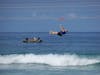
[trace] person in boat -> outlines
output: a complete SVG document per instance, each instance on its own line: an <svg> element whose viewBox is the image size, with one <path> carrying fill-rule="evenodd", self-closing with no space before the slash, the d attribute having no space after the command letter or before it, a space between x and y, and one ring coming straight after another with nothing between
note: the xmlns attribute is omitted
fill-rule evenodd
<svg viewBox="0 0 100 75"><path fill-rule="evenodd" d="M38 37L37 40L40 40L40 37Z"/></svg>
<svg viewBox="0 0 100 75"><path fill-rule="evenodd" d="M36 41L40 39L38 38L35 37L31 38L25 38L26 41Z"/></svg>
<svg viewBox="0 0 100 75"><path fill-rule="evenodd" d="M26 41L30 40L28 39L30 38L25 38Z"/></svg>
<svg viewBox="0 0 100 75"><path fill-rule="evenodd" d="M40 40L40 37L36 38L37 37L34 37L31 39L35 41Z"/></svg>
<svg viewBox="0 0 100 75"><path fill-rule="evenodd" d="M61 25L60 24L60 28L61 30L59 32L51 31L50 34L62 36L62 35L67 34L65 33L69 31L67 30Z"/></svg>
<svg viewBox="0 0 100 75"><path fill-rule="evenodd" d="M37 41L37 38L35 37L33 37L32 40Z"/></svg>

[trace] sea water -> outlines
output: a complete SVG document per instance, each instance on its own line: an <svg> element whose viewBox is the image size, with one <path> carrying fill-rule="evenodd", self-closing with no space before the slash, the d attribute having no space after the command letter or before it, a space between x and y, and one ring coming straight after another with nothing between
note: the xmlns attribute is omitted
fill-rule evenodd
<svg viewBox="0 0 100 75"><path fill-rule="evenodd" d="M0 75L100 75L100 33L98 32L70 32L63 36L51 35L46 32L0 32ZM41 41L42 40L44 41L40 43L23 43L22 41L26 38L32 38L34 37L40 37Z"/></svg>

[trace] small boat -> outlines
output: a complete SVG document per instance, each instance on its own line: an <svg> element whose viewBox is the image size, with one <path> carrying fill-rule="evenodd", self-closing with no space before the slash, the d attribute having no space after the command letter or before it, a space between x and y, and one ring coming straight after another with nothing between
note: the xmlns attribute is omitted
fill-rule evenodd
<svg viewBox="0 0 100 75"><path fill-rule="evenodd" d="M36 39L32 38L27 38L25 39L21 42L26 43L41 43L43 41L39 38L34 38Z"/></svg>

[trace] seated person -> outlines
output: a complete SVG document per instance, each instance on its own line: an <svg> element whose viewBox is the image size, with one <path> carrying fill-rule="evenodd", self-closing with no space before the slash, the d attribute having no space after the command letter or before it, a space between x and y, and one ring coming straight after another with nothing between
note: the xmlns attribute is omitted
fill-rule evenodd
<svg viewBox="0 0 100 75"><path fill-rule="evenodd" d="M30 38L25 38L26 41L30 40L28 39Z"/></svg>

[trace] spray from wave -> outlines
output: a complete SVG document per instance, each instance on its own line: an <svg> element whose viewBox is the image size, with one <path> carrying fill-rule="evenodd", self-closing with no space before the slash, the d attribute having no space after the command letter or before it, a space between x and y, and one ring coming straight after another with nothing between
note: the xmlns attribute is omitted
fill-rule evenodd
<svg viewBox="0 0 100 75"><path fill-rule="evenodd" d="M14 63L15 64L20 63L24 64L22 63L27 64L29 63L34 64L46 64L52 66L78 66L79 65L80 66L93 64L100 63L100 60L96 59L92 58L94 59L90 58L88 58L84 57L84 58L77 55L72 55L66 54L62 55L58 54L48 54L42 55L28 54L12 54L10 55L0 55L0 64L13 64Z"/></svg>

